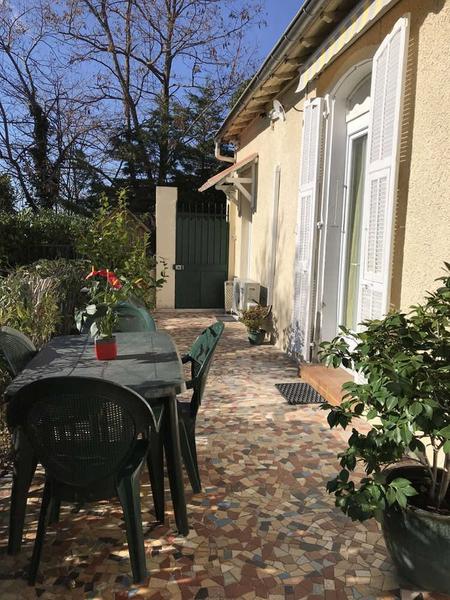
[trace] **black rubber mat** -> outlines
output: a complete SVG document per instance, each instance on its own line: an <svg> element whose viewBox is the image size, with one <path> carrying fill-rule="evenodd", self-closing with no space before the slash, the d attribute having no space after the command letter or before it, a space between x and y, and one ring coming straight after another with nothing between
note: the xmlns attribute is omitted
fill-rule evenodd
<svg viewBox="0 0 450 600"><path fill-rule="evenodd" d="M292 405L305 404L320 404L325 402L324 398L313 388L307 383L282 383L280 384L275 384L275 386L288 403Z"/></svg>
<svg viewBox="0 0 450 600"><path fill-rule="evenodd" d="M238 320L238 318L230 314L216 314L215 316L218 321L229 322L237 322Z"/></svg>

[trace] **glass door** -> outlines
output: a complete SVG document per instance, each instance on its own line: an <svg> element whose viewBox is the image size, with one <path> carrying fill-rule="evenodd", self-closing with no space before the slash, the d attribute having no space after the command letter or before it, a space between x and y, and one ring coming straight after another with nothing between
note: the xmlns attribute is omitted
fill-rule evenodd
<svg viewBox="0 0 450 600"><path fill-rule="evenodd" d="M358 301L358 295L360 275L361 257L362 212L364 197L365 170L367 146L367 115L364 115L347 124L347 144L344 194L344 220L342 232L340 285L339 302L339 325L344 325L347 329L356 331L357 327Z"/></svg>
<svg viewBox="0 0 450 600"><path fill-rule="evenodd" d="M355 331L357 326L357 309L360 269L361 246L362 208L364 192L365 162L367 139L367 132L366 134L357 137L351 141L350 184L348 190L346 237L346 248L344 272L343 301L342 324L349 329Z"/></svg>

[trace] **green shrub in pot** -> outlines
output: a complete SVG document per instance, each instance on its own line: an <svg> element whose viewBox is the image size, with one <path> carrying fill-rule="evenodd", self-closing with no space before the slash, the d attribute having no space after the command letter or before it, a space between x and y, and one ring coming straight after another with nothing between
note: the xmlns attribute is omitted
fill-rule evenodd
<svg viewBox="0 0 450 600"><path fill-rule="evenodd" d="M243 323L247 328L249 343L256 345L261 345L264 341L266 331L264 327L268 317L270 310L268 307L262 306L258 303L253 306L249 306L246 310L242 311L239 321Z"/></svg>
<svg viewBox="0 0 450 600"><path fill-rule="evenodd" d="M329 426L347 428L364 417L372 427L366 434L353 427L346 450L339 454L341 470L327 485L327 490L335 495L337 506L352 519L361 521L373 517L382 523L387 545L401 578L421 589L450 593L450 571L448 567L450 550L450 265L445 263L445 276L438 280L440 284L436 291L428 295L424 303L413 307L410 313L392 312L383 319L365 322L364 327L358 334L344 329L333 341L322 344L321 356L328 366L350 368L362 375L362 381L343 384L346 394L340 406L322 405L328 412ZM365 475L360 479L354 472L358 465L364 466Z"/></svg>

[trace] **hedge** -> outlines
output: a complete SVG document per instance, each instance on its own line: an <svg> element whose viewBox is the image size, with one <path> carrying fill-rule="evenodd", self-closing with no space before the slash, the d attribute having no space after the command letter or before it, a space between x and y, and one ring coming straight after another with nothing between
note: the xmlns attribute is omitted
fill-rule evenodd
<svg viewBox="0 0 450 600"><path fill-rule="evenodd" d="M77 258L76 241L88 226L89 219L85 217L63 213L59 214L49 210L43 210L36 214L28 210L15 213L0 212L0 264L3 272L8 271L18 266L29 264L42 258L52 259L57 258Z"/></svg>

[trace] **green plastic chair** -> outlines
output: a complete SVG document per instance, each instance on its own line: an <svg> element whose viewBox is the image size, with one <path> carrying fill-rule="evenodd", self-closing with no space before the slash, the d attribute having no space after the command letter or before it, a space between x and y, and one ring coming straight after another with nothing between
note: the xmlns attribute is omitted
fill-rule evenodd
<svg viewBox="0 0 450 600"><path fill-rule="evenodd" d="M118 322L115 328L114 332L131 332L156 331L156 326L154 320L148 311L143 307L137 306L129 302L120 302L113 308L118 315ZM90 334L93 338L97 333L96 320L104 314L100 306L97 312L91 315L84 311L77 319L78 323L77 326L81 333L86 334Z"/></svg>
<svg viewBox="0 0 450 600"><path fill-rule="evenodd" d="M45 468L45 483L35 543L28 578L30 585L35 584L49 513L52 520L58 520L60 502L92 502L118 497L123 509L131 565L135 584L142 581L146 575L146 564L141 515L139 474L148 452L151 427L155 427L154 416L149 406L142 397L128 389L112 383L96 379L72 377L43 378L26 386L17 393L8 405L8 422L23 430L37 459Z"/></svg>
<svg viewBox="0 0 450 600"><path fill-rule="evenodd" d="M23 436L16 428L12 428L12 442L14 449L14 457L15 467L13 471L13 477L10 504L10 519L8 551L11 555L17 553L20 547L27 500L27 495L36 467L36 463L33 459L24 469L17 470L17 460L20 444L19 439L23 440ZM4 358L6 366L11 377L16 377L36 354L37 350L29 338L15 329L3 325L0 329L0 351Z"/></svg>
<svg viewBox="0 0 450 600"><path fill-rule="evenodd" d="M6 362L7 369L12 377L16 377L23 369L30 360L36 355L37 351L33 343L26 335L15 329L6 326L0 327L0 350Z"/></svg>
<svg viewBox="0 0 450 600"><path fill-rule="evenodd" d="M191 380L186 382L187 388L194 390L190 402L178 402L178 412L181 448L183 460L193 492L201 493L201 483L198 465L195 434L196 420L197 414L201 404L213 356L224 329L224 323L219 321L204 330L195 341L188 354L182 357L182 363L191 363ZM155 502L161 497L161 493L158 489L158 482L163 481L162 446L161 434L151 436L151 454L148 459L148 466ZM155 512L159 514L164 512L164 508L160 506L157 511L155 505Z"/></svg>
<svg viewBox="0 0 450 600"><path fill-rule="evenodd" d="M156 331L155 321L147 310L143 307L135 306L129 303L124 302L119 304L114 308L119 317L117 328L117 332L129 332L152 331Z"/></svg>

